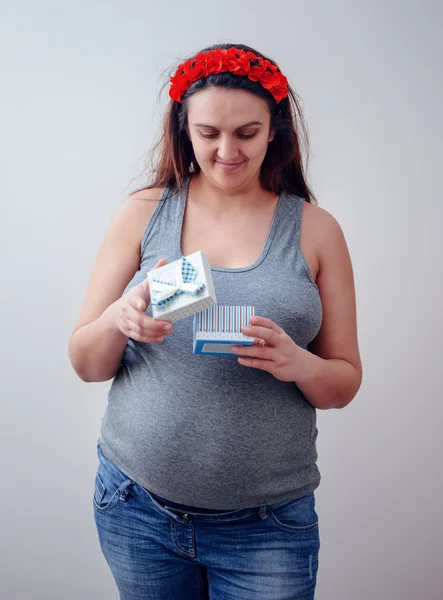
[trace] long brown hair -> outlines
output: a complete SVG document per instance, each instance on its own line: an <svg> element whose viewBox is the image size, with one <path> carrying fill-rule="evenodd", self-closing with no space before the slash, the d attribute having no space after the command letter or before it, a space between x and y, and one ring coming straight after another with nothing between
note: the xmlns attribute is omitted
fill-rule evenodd
<svg viewBox="0 0 443 600"><path fill-rule="evenodd" d="M251 81L245 76L233 75L230 71L217 74L211 74L194 82L185 93L181 103L170 99L163 119L162 133L150 152L151 164L151 179L150 184L140 189L173 186L181 191L188 176L201 170L196 160L191 143L187 134L188 106L189 98L199 90L214 86L246 90L265 100L269 108L271 116L271 129L275 130L275 137L269 144L260 172L260 182L264 189L279 194L283 191L303 198L314 205L318 203L307 182L306 173L309 155L309 146L307 128L302 111L300 100L290 85L288 96L277 104L272 95L260 83ZM216 48L227 49L232 46L254 54L275 64L272 60L250 47L243 44L220 44L201 49L202 53ZM305 166L302 160L305 153Z"/></svg>

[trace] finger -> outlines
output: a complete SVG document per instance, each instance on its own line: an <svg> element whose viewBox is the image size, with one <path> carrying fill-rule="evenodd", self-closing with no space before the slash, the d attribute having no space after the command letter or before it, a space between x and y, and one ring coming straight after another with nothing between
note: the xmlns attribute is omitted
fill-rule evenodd
<svg viewBox="0 0 443 600"><path fill-rule="evenodd" d="M267 318L262 317L258 315L253 315L250 319L250 324L254 326L259 326L267 328L272 330L279 334L284 333L284 331L281 327L271 320Z"/></svg>
<svg viewBox="0 0 443 600"><path fill-rule="evenodd" d="M147 328L145 329L135 324L130 321L129 320L126 326L129 332L130 337L135 340L143 342L152 343L156 342L163 341L166 336L170 334L172 330L167 332L158 327L156 322L154 328Z"/></svg>
<svg viewBox="0 0 443 600"><path fill-rule="evenodd" d="M167 335L171 334L173 332L173 328L171 323L167 321L163 320L156 320L148 316L143 314L138 324L142 332L142 333L156 336Z"/></svg>
<svg viewBox="0 0 443 600"><path fill-rule="evenodd" d="M147 305L143 298L137 295L136 295L128 297L128 302L129 306L135 309L144 313L147 309Z"/></svg>
<svg viewBox="0 0 443 600"><path fill-rule="evenodd" d="M166 259L162 258L161 258L153 268L152 270L158 268L167 264L168 264Z"/></svg>
<svg viewBox="0 0 443 600"><path fill-rule="evenodd" d="M166 265L167 264L168 264L167 260L163 258L162 258L148 271L150 272L156 269Z"/></svg>
<svg viewBox="0 0 443 600"><path fill-rule="evenodd" d="M128 299L128 304L122 308L122 314L126 316L129 321L141 327L142 319L146 316L142 310L137 307L142 306L142 300L139 296L135 296Z"/></svg>
<svg viewBox="0 0 443 600"><path fill-rule="evenodd" d="M157 338L166 336L172 334L172 328L169 326L162 327L155 323L146 327L142 327L130 321L129 321L127 327L133 332L142 337Z"/></svg>
<svg viewBox="0 0 443 600"><path fill-rule="evenodd" d="M133 340L138 341L149 343L159 342L164 340L164 336L157 336L143 335L140 331L140 329L133 326L132 326L130 322L121 324L120 329L122 333Z"/></svg>
<svg viewBox="0 0 443 600"><path fill-rule="evenodd" d="M238 363L242 365L247 367L259 369L265 371L270 372L271 367L273 362L269 360L264 360L256 358L238 357Z"/></svg>
<svg viewBox="0 0 443 600"><path fill-rule="evenodd" d="M263 359L268 361L273 359L274 352L272 348L265 346L232 346L231 349L233 353L241 356L257 358Z"/></svg>
<svg viewBox="0 0 443 600"><path fill-rule="evenodd" d="M279 335L275 330L262 326L257 326L244 326L241 328L241 332L248 336L256 338L262 339L270 346L275 346L278 341Z"/></svg>
<svg viewBox="0 0 443 600"><path fill-rule="evenodd" d="M139 342L144 343L156 343L163 342L165 338L163 337L165 336L155 337L142 335L134 330L130 329L127 335L132 339Z"/></svg>
<svg viewBox="0 0 443 600"><path fill-rule="evenodd" d="M156 320L128 305L128 307L122 311L122 317L127 319L127 326L140 335L154 337L158 337L171 334L173 331L172 324L165 320Z"/></svg>

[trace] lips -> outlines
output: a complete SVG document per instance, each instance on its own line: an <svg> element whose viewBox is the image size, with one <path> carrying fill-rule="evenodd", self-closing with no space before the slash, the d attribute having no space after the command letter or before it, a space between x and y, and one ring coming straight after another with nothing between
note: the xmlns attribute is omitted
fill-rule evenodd
<svg viewBox="0 0 443 600"><path fill-rule="evenodd" d="M236 163L224 163L217 161L215 162L223 169L229 170L233 170L239 167L243 164L244 161L243 161Z"/></svg>

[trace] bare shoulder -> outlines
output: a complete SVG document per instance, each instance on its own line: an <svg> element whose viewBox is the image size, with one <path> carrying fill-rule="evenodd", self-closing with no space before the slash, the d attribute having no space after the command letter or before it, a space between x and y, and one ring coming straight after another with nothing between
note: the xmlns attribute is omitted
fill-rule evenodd
<svg viewBox="0 0 443 600"><path fill-rule="evenodd" d="M149 216L153 213L162 195L164 188L150 188L136 191L129 196L122 205L121 208L123 212L136 213L140 216L144 215Z"/></svg>
<svg viewBox="0 0 443 600"><path fill-rule="evenodd" d="M132 194L120 205L115 214L108 232L108 237L114 235L126 237L139 243L146 227L162 195L163 188L152 188L138 191Z"/></svg>
<svg viewBox="0 0 443 600"><path fill-rule="evenodd" d="M165 188L159 187L155 188L147 188L141 189L133 193L129 196L128 200L138 201L142 203L153 202L159 201L162 195Z"/></svg>
<svg viewBox="0 0 443 600"><path fill-rule="evenodd" d="M309 238L312 250L315 254L318 264L318 268L317 285L321 286L323 282L324 288L329 287L331 281L331 274L340 274L341 278L347 283L348 287L353 287L353 274L351 260L348 247L342 227L336 218L324 208L304 202L303 220L305 229L305 235Z"/></svg>
<svg viewBox="0 0 443 600"><path fill-rule="evenodd" d="M348 247L342 227L336 218L324 208L305 202L304 204L303 219L304 233L309 242L312 254L316 257L318 278L326 268L333 263L339 264L348 269L348 276L351 269L351 262Z"/></svg>
<svg viewBox="0 0 443 600"><path fill-rule="evenodd" d="M341 226L335 217L325 209L305 201L303 211L303 223L306 227L310 238L315 244L316 249L319 255L323 254L328 245L335 240L336 242L341 238L344 242L344 235Z"/></svg>

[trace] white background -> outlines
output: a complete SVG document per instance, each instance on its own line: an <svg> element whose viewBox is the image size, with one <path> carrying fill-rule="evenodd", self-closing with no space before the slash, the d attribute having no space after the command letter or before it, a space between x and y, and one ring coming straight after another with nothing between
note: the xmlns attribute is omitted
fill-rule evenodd
<svg viewBox="0 0 443 600"><path fill-rule="evenodd" d="M131 189L159 127L159 119L167 99L167 88L157 97L175 62L209 44L225 42L249 44L277 61L304 102L312 150L309 179L321 205L338 219L346 236L354 265L364 382L354 402L343 410L319 412L318 451L322 482L316 493L322 539L317 600L437 600L441 595L443 521L441 516L442 478L441 258L442 198L442 5L436 1L331 1L213 2L87 1L68 2L17 0L2 4L0 20L1 93L0 130L2 282L1 307L1 455L2 459L0 597L6 600L118 599L117 591L98 544L91 503L96 465L96 442L110 384L85 384L76 377L67 357L67 342L81 307L97 250L113 215Z"/></svg>

